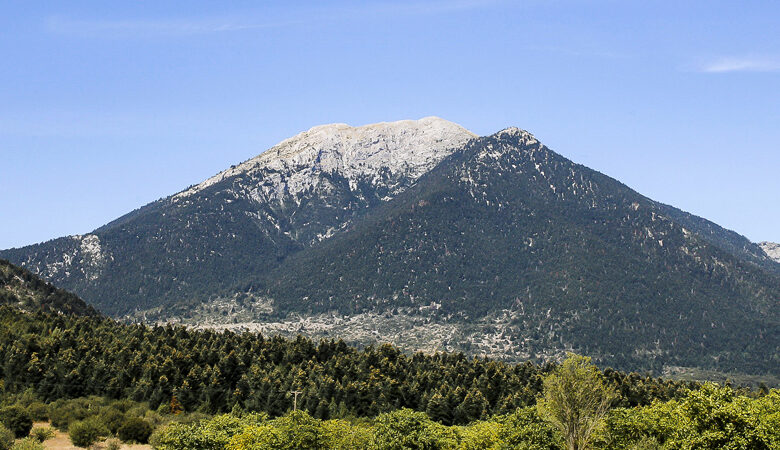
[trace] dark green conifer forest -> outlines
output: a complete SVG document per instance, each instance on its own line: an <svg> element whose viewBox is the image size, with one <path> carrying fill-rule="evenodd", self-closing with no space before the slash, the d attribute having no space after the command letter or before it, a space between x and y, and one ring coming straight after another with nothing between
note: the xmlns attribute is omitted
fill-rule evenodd
<svg viewBox="0 0 780 450"><path fill-rule="evenodd" d="M10 307L0 309L0 377L7 392L21 392L29 388L45 402L93 395L147 402L154 408L168 404L174 396L185 411L228 412L235 408L266 413L272 416L284 415L292 406L288 391L300 390L299 408L319 419L350 416L367 417L402 408L426 412L436 421L446 425L467 423L534 404L541 389L542 378L553 365L511 364L480 358L469 358L462 354L406 354L390 345L357 349L335 340L315 342L302 337L290 340L279 337L266 338L258 334L190 330L183 327L165 326L125 325L106 318L39 313L29 314ZM605 375L621 394L615 405L630 407L677 398L692 384L606 370Z"/></svg>

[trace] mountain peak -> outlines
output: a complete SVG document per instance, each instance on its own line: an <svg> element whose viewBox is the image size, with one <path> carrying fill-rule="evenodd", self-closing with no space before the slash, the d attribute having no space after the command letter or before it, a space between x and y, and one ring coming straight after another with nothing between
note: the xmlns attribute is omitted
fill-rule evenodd
<svg viewBox="0 0 780 450"><path fill-rule="evenodd" d="M354 127L343 123L319 125L285 140L257 156L237 166L232 167L201 183L174 196L174 201L191 195L232 176L261 172L286 173L286 192L301 192L316 182L315 174L322 172L341 175L352 182L361 177L371 178L385 169L392 175L404 174L412 179L419 177L464 143L477 136L459 125L437 117L426 117L418 120L404 120L392 122L383 122Z"/></svg>
<svg viewBox="0 0 780 450"><path fill-rule="evenodd" d="M539 141L534 137L532 133L517 127L511 126L500 131L494 134L493 137L500 139L511 137L517 137L530 143L535 143Z"/></svg>
<svg viewBox="0 0 780 450"><path fill-rule="evenodd" d="M780 244L771 242L760 242L758 245L766 254L769 258L779 263L780 263Z"/></svg>

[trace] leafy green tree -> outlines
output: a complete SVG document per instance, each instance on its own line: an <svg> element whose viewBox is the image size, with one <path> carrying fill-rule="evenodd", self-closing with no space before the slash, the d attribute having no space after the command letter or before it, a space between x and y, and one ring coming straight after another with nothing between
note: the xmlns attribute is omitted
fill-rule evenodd
<svg viewBox="0 0 780 450"><path fill-rule="evenodd" d="M613 389L606 385L601 374L595 366L591 364L590 358L573 354L569 354L562 364L544 378L544 390L537 403L537 409L540 416L555 426L562 433L567 448L571 450L580 450L588 448L595 432L604 425L604 420L616 395Z"/></svg>
<svg viewBox="0 0 780 450"><path fill-rule="evenodd" d="M15 443L11 448L11 450L46 450L46 447L38 440L32 437L27 437Z"/></svg>
<svg viewBox="0 0 780 450"><path fill-rule="evenodd" d="M25 409L17 405L13 405L0 409L0 422L6 427L13 432L16 438L22 438L28 435L32 427L32 419Z"/></svg>
<svg viewBox="0 0 780 450"><path fill-rule="evenodd" d="M72 423L69 427L68 433L70 439L74 446L86 448L98 441L102 437L108 435L108 431L103 424L93 418L90 418L85 420Z"/></svg>
<svg viewBox="0 0 780 450"><path fill-rule="evenodd" d="M372 442L372 427L366 424L352 423L342 420L329 420L322 423L328 442L328 448L335 450L366 450L373 449Z"/></svg>
<svg viewBox="0 0 780 450"><path fill-rule="evenodd" d="M476 420L486 418L490 404L481 391L472 388L466 395L463 401L456 409L454 415L455 423L462 424L466 424Z"/></svg>
<svg viewBox="0 0 780 450"><path fill-rule="evenodd" d="M548 423L542 420L534 407L518 408L514 413L495 420L501 425L500 432L500 438L506 445L509 448L520 450L556 450L561 448L562 440L560 435L555 428Z"/></svg>
<svg viewBox="0 0 780 450"><path fill-rule="evenodd" d="M0 424L0 450L6 450L10 449L14 442L15 437L13 432L4 426L5 425Z"/></svg>
<svg viewBox="0 0 780 450"><path fill-rule="evenodd" d="M441 449L454 447L457 442L457 437L452 430L429 419L426 414L406 409L402 409L379 415L375 421L373 441L375 447L390 450L413 449L428 450Z"/></svg>
<svg viewBox="0 0 780 450"><path fill-rule="evenodd" d="M131 418L125 421L123 425L118 429L117 433L120 439L124 442L133 442L142 444L146 444L153 430L151 425L145 420L135 417L137 418Z"/></svg>
<svg viewBox="0 0 780 450"><path fill-rule="evenodd" d="M111 434L116 434L121 426L125 423L126 419L124 413L117 409L112 407L102 409L101 413L101 419L108 429Z"/></svg>
<svg viewBox="0 0 780 450"><path fill-rule="evenodd" d="M452 424L453 414L446 397L439 392L436 392L428 401L425 411L432 420L445 424Z"/></svg>

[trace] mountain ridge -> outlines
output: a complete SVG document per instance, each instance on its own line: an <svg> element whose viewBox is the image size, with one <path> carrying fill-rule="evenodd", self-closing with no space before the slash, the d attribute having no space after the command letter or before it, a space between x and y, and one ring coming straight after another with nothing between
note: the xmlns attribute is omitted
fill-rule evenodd
<svg viewBox="0 0 780 450"><path fill-rule="evenodd" d="M114 315L231 328L262 326L277 332L316 335L348 334L351 341L364 344L390 339L409 348L460 350L497 357L550 359L572 349L593 355L601 362L624 368L662 370L665 366L689 366L764 373L779 364L761 355L777 354L779 270L761 249L738 234L637 193L619 181L567 159L541 144L531 133L512 126L491 136L476 138L463 128L440 119L429 119L446 130L458 130L454 140L445 142L430 134L407 149L420 155L416 168L387 164L388 156L410 138L376 140L370 133L355 141L363 163L378 154L370 169L342 161L351 150L345 143L311 146L310 132L319 143L345 140L342 124L316 127L283 142L266 152L189 189L135 211L87 235L0 253L38 271L48 270L61 282ZM289 164L257 165L259 158L282 154L285 149ZM288 189L289 180L303 173L310 182L304 189ZM418 149L433 142L439 147Z"/></svg>

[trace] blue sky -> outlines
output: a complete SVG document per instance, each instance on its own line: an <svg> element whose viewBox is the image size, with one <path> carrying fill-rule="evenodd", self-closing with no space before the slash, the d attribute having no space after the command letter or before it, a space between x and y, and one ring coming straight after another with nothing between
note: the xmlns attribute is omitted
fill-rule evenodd
<svg viewBox="0 0 780 450"><path fill-rule="evenodd" d="M120 215L198 182L231 165L246 160L285 138L321 123L345 122L353 125L437 115L484 135L512 125L529 130L555 151L618 179L647 196L713 220L756 241L780 238L780 3L744 1L431 1L367 2L39 2L13 1L0 3L0 226L0 248L25 245L69 234L86 233Z"/></svg>

